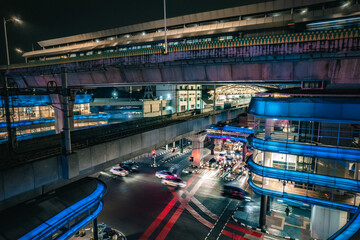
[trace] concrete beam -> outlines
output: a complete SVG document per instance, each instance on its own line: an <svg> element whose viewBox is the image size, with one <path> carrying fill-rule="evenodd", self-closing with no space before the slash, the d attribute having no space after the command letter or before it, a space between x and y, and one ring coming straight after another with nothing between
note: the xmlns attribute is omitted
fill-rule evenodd
<svg viewBox="0 0 360 240"><path fill-rule="evenodd" d="M0 210L40 195L45 192L49 191L71 182L98 172L104 169L147 152L149 153L154 149L190 136L206 129L211 125L219 121L224 121L227 115L233 118L245 111L245 108L229 110L230 113L222 112L215 115L196 119L137 134L124 138L92 146L87 148L81 149L69 155L68 167L63 168L61 161L61 156L46 159L25 164L21 166L0 171ZM63 179L65 169L69 169L65 175L69 176L69 179Z"/></svg>

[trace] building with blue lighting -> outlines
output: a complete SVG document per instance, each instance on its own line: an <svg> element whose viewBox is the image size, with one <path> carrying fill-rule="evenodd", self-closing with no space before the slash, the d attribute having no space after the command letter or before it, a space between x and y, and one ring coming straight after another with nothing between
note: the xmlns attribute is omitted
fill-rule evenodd
<svg viewBox="0 0 360 240"><path fill-rule="evenodd" d="M327 239L344 226L357 210L360 202L359 162L360 158L359 138L360 130L360 100L356 98L351 98L344 95L328 97L314 97L302 94L300 98L295 94L274 95L270 94L266 97L253 97L249 107L249 113L255 117L255 123L254 134L247 138L253 149L253 156L248 162L250 172L249 183L255 192L262 195L261 204L261 214L266 214L266 207L269 196L273 197L299 201L311 204L311 221L310 226L312 237L316 239ZM265 218L260 216L260 226L265 225ZM348 238L335 238L339 239L350 239Z"/></svg>

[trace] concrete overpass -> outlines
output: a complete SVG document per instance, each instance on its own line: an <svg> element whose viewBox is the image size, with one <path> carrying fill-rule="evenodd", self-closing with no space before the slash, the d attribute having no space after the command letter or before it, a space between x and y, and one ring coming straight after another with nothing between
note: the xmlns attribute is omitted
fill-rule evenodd
<svg viewBox="0 0 360 240"><path fill-rule="evenodd" d="M18 88L46 88L48 81L54 81L61 87L61 67L67 67L69 87L85 87L132 85L147 85L165 83L181 84L196 83L204 84L227 83L254 83L258 82L275 83L296 83L313 80L326 81L332 84L346 84L357 83L360 74L359 62L360 48L359 29L349 29L351 30L311 32L251 38L235 41L225 41L202 44L183 45L179 47L170 47L168 53L164 54L162 48L157 48L152 51L148 50L130 50L125 53L104 54L97 56L88 56L70 59L38 62L11 66L7 69L2 67L9 79L13 80Z"/></svg>
<svg viewBox="0 0 360 240"><path fill-rule="evenodd" d="M102 143L87 146L76 150L68 156L68 161L64 161L60 154L36 160L31 160L0 170L0 209L6 208L15 204L38 196L71 182L100 171L123 161L127 160L144 153L150 152L154 149L184 138L192 136L206 129L212 124L229 119L235 118L239 114L245 112L245 108L241 108L197 115L192 117L188 116L177 120L169 125L160 127L153 129L144 130L139 133L134 130L127 131L127 134L121 134L115 138L111 138L107 140L97 136L101 139ZM37 145L46 144L46 141L39 141L35 138L32 145ZM22 156L26 157L26 153Z"/></svg>

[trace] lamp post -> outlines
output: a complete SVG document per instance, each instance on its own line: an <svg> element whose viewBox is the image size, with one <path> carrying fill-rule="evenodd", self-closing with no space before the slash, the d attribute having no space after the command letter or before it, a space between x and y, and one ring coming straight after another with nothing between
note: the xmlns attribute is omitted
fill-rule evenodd
<svg viewBox="0 0 360 240"><path fill-rule="evenodd" d="M10 113L8 85L7 77L5 71L4 73L3 85L4 93L4 103L7 127L8 137L8 147L10 155L12 155L13 145L13 140L11 124ZM5 42L7 61L7 65L9 68L10 62L8 46L7 32L6 23L9 22L15 22L22 23L20 22L22 21L17 18L5 19L5 16L3 19L4 30Z"/></svg>
<svg viewBox="0 0 360 240"><path fill-rule="evenodd" d="M165 40L165 54L167 54L168 50L167 37L167 33L166 18L166 0L162 1L164 2L164 24Z"/></svg>
<svg viewBox="0 0 360 240"><path fill-rule="evenodd" d="M4 16L3 21L4 29L5 41L6 49L7 61L7 65L10 65L10 61L9 54L8 45L7 32L6 23L9 22L14 22L21 23L21 20L17 18L4 19L6 18Z"/></svg>

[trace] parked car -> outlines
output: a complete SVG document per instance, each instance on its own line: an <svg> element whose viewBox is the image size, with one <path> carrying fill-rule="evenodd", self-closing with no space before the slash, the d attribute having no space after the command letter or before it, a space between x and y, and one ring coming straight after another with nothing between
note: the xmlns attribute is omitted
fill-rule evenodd
<svg viewBox="0 0 360 240"><path fill-rule="evenodd" d="M168 176L164 178L161 181L162 184L175 187L179 187L181 188L186 187L186 183L179 178L177 177L172 176Z"/></svg>
<svg viewBox="0 0 360 240"><path fill-rule="evenodd" d="M110 172L115 175L122 176L126 176L130 173L129 172L121 167L114 167L112 168L111 168Z"/></svg>
<svg viewBox="0 0 360 240"><path fill-rule="evenodd" d="M139 170L139 166L137 164L133 163L123 163L122 162L121 167L130 172L134 172Z"/></svg>
<svg viewBox="0 0 360 240"><path fill-rule="evenodd" d="M160 178L164 178L168 176L174 176L171 172L166 170L161 170L163 171L157 171L155 174L156 177Z"/></svg>

